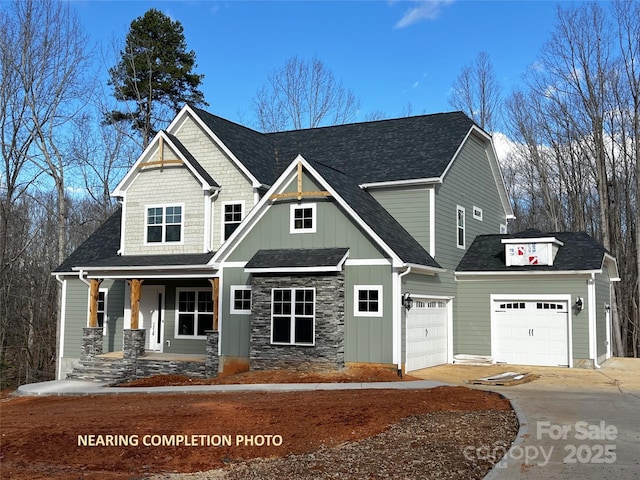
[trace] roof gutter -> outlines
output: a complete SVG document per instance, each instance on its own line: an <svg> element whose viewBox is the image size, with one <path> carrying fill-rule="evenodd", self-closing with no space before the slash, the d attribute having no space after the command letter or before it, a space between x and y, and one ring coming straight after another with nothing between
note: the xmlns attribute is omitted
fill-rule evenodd
<svg viewBox="0 0 640 480"><path fill-rule="evenodd" d="M405 186L428 185L439 184L443 183L441 177L427 177L429 178L410 179L378 182L374 182L359 184L360 189L381 188L399 186Z"/></svg>

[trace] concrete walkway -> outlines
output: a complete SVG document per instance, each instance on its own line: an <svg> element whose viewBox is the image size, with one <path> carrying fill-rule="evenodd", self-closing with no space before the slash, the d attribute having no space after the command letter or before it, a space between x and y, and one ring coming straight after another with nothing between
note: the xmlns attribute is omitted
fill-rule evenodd
<svg viewBox="0 0 640 480"><path fill-rule="evenodd" d="M206 385L171 387L111 387L95 382L60 380L20 386L16 394L25 396L46 395L73 395L191 393L261 391L288 391L374 389L405 389L428 388L444 385L463 385L497 392L510 399L518 416L521 426L516 440L504 457L487 476L485 480L531 480L535 479L580 480L600 480L609 478L619 480L640 479L640 359L611 359L598 370L505 366L445 365L411 373L421 379L413 382L365 383ZM507 371L531 372L540 377L531 382L511 387L468 385L465 381L494 375ZM465 450L465 455L476 456L490 455L503 447L492 445L469 445Z"/></svg>
<svg viewBox="0 0 640 480"><path fill-rule="evenodd" d="M53 381L43 382L24 385L18 388L16 395L21 396L96 395L130 394L197 393L232 392L279 391L345 390L360 389L411 389L432 388L445 385L445 383L427 380L422 380L406 382L347 383L311 383L289 384L242 384L220 385L199 385L152 387L111 387L106 384L98 382L73 380L55 380Z"/></svg>

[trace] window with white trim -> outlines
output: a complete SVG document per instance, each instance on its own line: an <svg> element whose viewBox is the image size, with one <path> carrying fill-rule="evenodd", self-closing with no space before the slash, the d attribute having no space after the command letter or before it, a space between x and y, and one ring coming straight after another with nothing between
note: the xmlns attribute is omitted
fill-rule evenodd
<svg viewBox="0 0 640 480"><path fill-rule="evenodd" d="M500 224L500 234L506 234L507 232L507 225L505 224Z"/></svg>
<svg viewBox="0 0 640 480"><path fill-rule="evenodd" d="M176 329L176 337L184 338L187 337L198 338L206 336L206 330L213 330L213 305L212 290L209 288L201 289L177 289L177 296Z"/></svg>
<svg viewBox="0 0 640 480"><path fill-rule="evenodd" d="M317 221L316 214L316 203L312 204L292 204L290 207L290 233L315 233Z"/></svg>
<svg viewBox="0 0 640 480"><path fill-rule="evenodd" d="M480 208L476 206L473 206L473 218L477 220L482 221L483 219L483 210Z"/></svg>
<svg viewBox="0 0 640 480"><path fill-rule="evenodd" d="M251 286L245 285L240 286L230 286L230 314L251 314Z"/></svg>
<svg viewBox="0 0 640 480"><path fill-rule="evenodd" d="M313 345L315 331L315 288L273 288L272 293L272 309L271 340L272 344L295 345Z"/></svg>
<svg viewBox="0 0 640 480"><path fill-rule="evenodd" d="M464 249L465 247L465 211L464 207L457 206L456 211L456 222L457 227L456 231L457 237L457 247Z"/></svg>
<svg viewBox="0 0 640 480"><path fill-rule="evenodd" d="M238 202L236 203L227 203L223 204L223 230L224 240L228 239L242 221L243 215L243 202Z"/></svg>
<svg viewBox="0 0 640 480"><path fill-rule="evenodd" d="M354 285L354 316L382 317L383 313L382 285Z"/></svg>
<svg viewBox="0 0 640 480"><path fill-rule="evenodd" d="M146 208L146 218L145 243L177 243L182 241L183 219L183 206L179 205L171 205L167 206L152 206Z"/></svg>

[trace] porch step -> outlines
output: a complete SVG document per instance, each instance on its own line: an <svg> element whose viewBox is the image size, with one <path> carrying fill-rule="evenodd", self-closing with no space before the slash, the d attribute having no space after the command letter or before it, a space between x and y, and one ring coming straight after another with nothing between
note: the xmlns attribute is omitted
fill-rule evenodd
<svg viewBox="0 0 640 480"><path fill-rule="evenodd" d="M126 362L121 359L97 358L86 360L81 360L78 366L73 369L73 371L67 374L67 379L76 380L88 380L98 382L115 383L119 383L127 380L133 376L133 366L128 362Z"/></svg>

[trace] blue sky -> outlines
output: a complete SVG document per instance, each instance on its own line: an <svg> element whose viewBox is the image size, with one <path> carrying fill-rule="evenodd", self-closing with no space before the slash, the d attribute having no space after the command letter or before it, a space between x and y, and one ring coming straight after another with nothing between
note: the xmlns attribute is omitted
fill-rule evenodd
<svg viewBox="0 0 640 480"><path fill-rule="evenodd" d="M505 94L520 83L522 75L535 61L554 26L557 4L566 5L572 2L538 1L474 1L470 0L410 1L208 1L201 0L156 1L74 0L72 5L92 40L108 46L113 38L123 40L132 21L154 7L183 24L188 49L196 51L197 72L205 75L202 90L212 113L252 126L251 101L271 71L282 66L287 59L297 55L303 58L319 57L346 87L352 89L362 102L358 120L365 120L367 113L379 111L390 117L401 116L410 103L413 114L432 113L453 110L448 101L449 89L464 66L470 64L482 50L488 52Z"/></svg>

